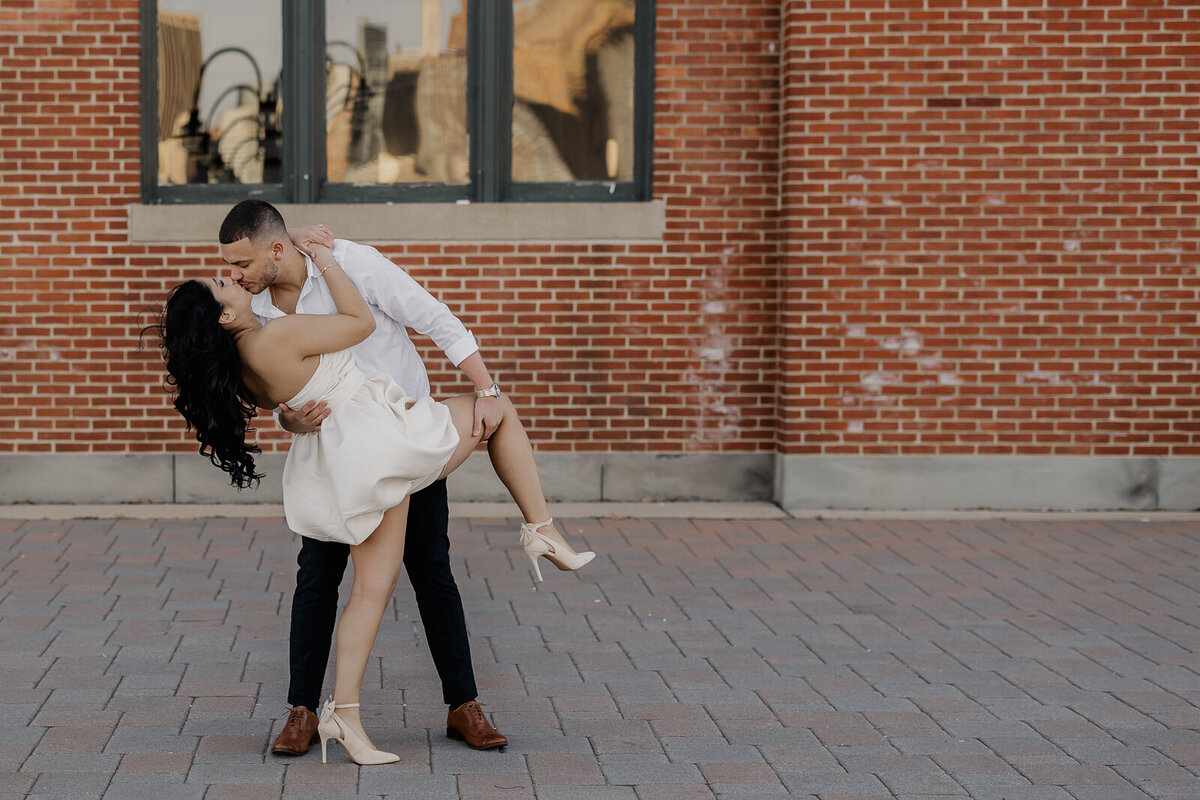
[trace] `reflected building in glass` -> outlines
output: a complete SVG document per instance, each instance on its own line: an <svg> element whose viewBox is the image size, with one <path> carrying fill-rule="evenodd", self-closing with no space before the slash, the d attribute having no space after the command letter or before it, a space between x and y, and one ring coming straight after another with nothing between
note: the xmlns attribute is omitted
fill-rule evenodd
<svg viewBox="0 0 1200 800"><path fill-rule="evenodd" d="M326 168L328 182L362 185L397 183L423 183L465 184L469 182L469 147L466 134L467 88L466 20L463 0L408 0L404 2L382 2L378 0L329 0L326 4L327 109Z"/></svg>
<svg viewBox="0 0 1200 800"><path fill-rule="evenodd" d="M517 0L514 4L512 178L513 182L630 181L633 175L634 43L635 3L631 0Z"/></svg>

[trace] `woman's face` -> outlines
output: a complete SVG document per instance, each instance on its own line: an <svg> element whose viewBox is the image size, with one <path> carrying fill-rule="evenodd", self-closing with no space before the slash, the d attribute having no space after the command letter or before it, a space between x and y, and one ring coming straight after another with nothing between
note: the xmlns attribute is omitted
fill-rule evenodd
<svg viewBox="0 0 1200 800"><path fill-rule="evenodd" d="M207 283L215 298L225 310L232 312L236 317L251 313L251 294L241 287L238 283L226 278L218 277L208 279Z"/></svg>

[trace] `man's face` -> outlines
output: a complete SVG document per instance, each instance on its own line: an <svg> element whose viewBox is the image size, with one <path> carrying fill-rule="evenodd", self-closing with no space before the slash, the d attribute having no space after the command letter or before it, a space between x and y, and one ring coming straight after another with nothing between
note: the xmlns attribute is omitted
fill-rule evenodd
<svg viewBox="0 0 1200 800"><path fill-rule="evenodd" d="M256 246L249 238L244 238L232 243L220 245L220 253L223 260L230 265L230 278L252 294L258 294L273 284L277 278L279 271L275 256L274 242L265 247Z"/></svg>

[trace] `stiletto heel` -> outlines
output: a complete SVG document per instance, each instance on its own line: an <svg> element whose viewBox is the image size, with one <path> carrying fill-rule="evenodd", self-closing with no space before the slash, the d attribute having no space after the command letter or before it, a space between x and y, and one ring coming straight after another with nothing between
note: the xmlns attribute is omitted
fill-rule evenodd
<svg viewBox="0 0 1200 800"><path fill-rule="evenodd" d="M543 578L541 574L538 562L539 554L526 549L526 553L529 558L538 582L543 582Z"/></svg>
<svg viewBox="0 0 1200 800"><path fill-rule="evenodd" d="M353 731L349 729L336 713L334 709L359 707L359 703L345 704L336 704L331 697L324 705L318 729L322 747L322 763L326 763L327 740L332 739L343 746L351 760L360 765L374 765L399 762L399 755L377 750L371 747Z"/></svg>
<svg viewBox="0 0 1200 800"><path fill-rule="evenodd" d="M531 562L538 582L543 582L538 561L538 557L545 557L561 571L576 570L584 566L594 559L595 553L591 551L577 552L567 544L557 542L538 530L553 523L553 517L541 523L523 523L520 529L520 540L524 550Z"/></svg>

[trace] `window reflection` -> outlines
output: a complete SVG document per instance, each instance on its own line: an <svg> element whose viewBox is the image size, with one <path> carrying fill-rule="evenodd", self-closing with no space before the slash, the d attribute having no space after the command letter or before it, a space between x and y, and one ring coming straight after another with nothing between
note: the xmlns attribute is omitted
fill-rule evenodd
<svg viewBox="0 0 1200 800"><path fill-rule="evenodd" d="M517 182L628 181L633 180L633 110L635 55L634 38L635 0L514 0L514 100L512 134L512 179Z"/></svg>
<svg viewBox="0 0 1200 800"><path fill-rule="evenodd" d="M468 184L469 180L469 149L466 130L467 57L464 0L327 0L326 7L326 165L328 182L357 184L420 183Z"/></svg>
<svg viewBox="0 0 1200 800"><path fill-rule="evenodd" d="M158 184L275 183L280 182L282 133L279 97L281 11L278 3L248 3L237 0L160 0L157 27L159 96L158 115Z"/></svg>

